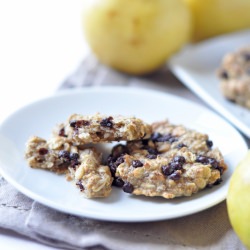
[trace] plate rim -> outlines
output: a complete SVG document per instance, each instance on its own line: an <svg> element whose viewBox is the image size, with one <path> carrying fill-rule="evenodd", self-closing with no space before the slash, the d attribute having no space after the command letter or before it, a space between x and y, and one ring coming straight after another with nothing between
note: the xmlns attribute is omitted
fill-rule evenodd
<svg viewBox="0 0 250 250"><path fill-rule="evenodd" d="M235 126L249 138L250 138L250 128L244 123L239 120L235 115L231 114L229 110L221 104L219 103L202 88L196 81L184 66L180 62L182 56L186 53L191 51L195 49L203 48L209 46L213 43L219 42L223 39L233 37L240 37L246 35L250 36L250 29L246 29L236 32L229 33L214 37L199 42L195 44L190 44L186 46L178 53L171 58L168 63L170 69L173 74L188 88L197 96L201 98L205 102L215 111L216 111L226 119L234 126Z"/></svg>
<svg viewBox="0 0 250 250"><path fill-rule="evenodd" d="M31 190L25 187L3 171L2 167L0 165L0 173L7 181L21 192L34 200L39 202L44 205L57 210L65 213L69 213L77 216L84 217L106 221L123 222L140 222L165 220L170 219L177 218L193 214L214 206L225 200L225 195L219 199L207 205L196 208L192 208L192 211L188 210L184 211L181 215L177 216L176 215L170 216L163 215L152 217L145 219L145 217L139 218L129 218L125 217L124 219L119 216L111 219L105 217L105 213L103 216L99 214L97 215L94 213L88 214L84 214L76 212L69 211L49 199L35 193ZM121 90L131 92L140 91L140 94L161 95L165 98L170 97L190 104L201 110L204 110L214 115L218 118L221 119L231 127L238 135L243 147L247 150L247 144L237 129L235 128L222 117L206 107L182 97L176 96L176 95L154 90L142 88L134 87L126 87L116 86L108 87L85 87L80 89L70 90L63 90L59 92L54 94L30 103L18 109L8 116L0 125L0 135L4 126L4 125L8 123L8 120L24 109L28 108L39 103L39 102L43 102L49 99L60 98L60 96L74 95L77 94L83 95L90 92L103 91L110 92L108 91L116 92Z"/></svg>

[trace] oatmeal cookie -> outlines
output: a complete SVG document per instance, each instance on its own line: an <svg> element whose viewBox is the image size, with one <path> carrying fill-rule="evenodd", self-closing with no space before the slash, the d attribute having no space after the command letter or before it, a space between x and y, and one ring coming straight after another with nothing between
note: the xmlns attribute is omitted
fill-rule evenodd
<svg viewBox="0 0 250 250"><path fill-rule="evenodd" d="M27 144L26 152L25 156L29 165L34 168L46 169L61 174L66 174L67 178L73 181L86 198L106 197L110 194L111 190L112 179L109 167L101 165L101 154L97 152L95 148L80 148L72 145L68 139L60 136L54 137L48 141L38 137L35 136L30 138Z"/></svg>
<svg viewBox="0 0 250 250"><path fill-rule="evenodd" d="M66 138L60 137L54 137L48 141L42 138L37 136L33 136L27 141L26 148L25 157L30 167L40 169L44 169L49 170L55 172L59 174L67 173L69 165L70 165L70 161L66 161L64 157L60 157L61 153L65 151L69 152L72 156L74 153L78 153L78 149L69 143Z"/></svg>
<svg viewBox="0 0 250 250"><path fill-rule="evenodd" d="M110 170L108 166L101 165L101 161L100 154L93 148L87 148L89 149L82 150L79 159L80 164L73 167L69 168L71 176L75 181L76 184L87 198L102 197L106 197L110 194L111 190L111 186L113 179L111 175Z"/></svg>
<svg viewBox="0 0 250 250"><path fill-rule="evenodd" d="M226 98L243 106L250 109L250 46L248 46L238 50L238 51L227 54L223 59L222 63L218 71L218 75L220 79L220 88L223 94Z"/></svg>
<svg viewBox="0 0 250 250"><path fill-rule="evenodd" d="M153 123L153 133L150 139L144 140L139 140L127 143L127 145L118 145L113 148L112 152L107 161L114 179L114 185L122 187L125 192L132 193L136 195L157 196L161 196L168 199L181 196L189 196L207 187L221 183L221 177L227 167L221 154L218 149L212 149L213 144L209 139L207 135L188 129L180 125L173 125L166 121Z"/></svg>
<svg viewBox="0 0 250 250"><path fill-rule="evenodd" d="M71 140L76 144L96 143L100 142L123 141L121 140L127 141L136 140L144 138L149 138L151 131L151 126L139 119L134 117L114 116L107 116L101 115L98 113L94 115L90 115L82 116L84 115L75 114L71 115L68 120L65 124L61 124L57 130L57 134L67 138Z"/></svg>

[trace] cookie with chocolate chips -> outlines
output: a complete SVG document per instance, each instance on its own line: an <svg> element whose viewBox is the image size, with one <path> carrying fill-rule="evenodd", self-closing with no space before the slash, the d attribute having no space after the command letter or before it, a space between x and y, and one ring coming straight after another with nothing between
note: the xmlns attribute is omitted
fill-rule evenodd
<svg viewBox="0 0 250 250"><path fill-rule="evenodd" d="M66 174L67 179L72 180L86 198L107 197L111 191L111 186L113 179L109 167L101 165L101 153L97 152L95 148L91 147L81 147L81 149L72 144L68 139L63 136L56 136L47 141L40 137L34 136L29 139L27 143L25 156L29 166L33 168L49 170L59 174Z"/></svg>
<svg viewBox="0 0 250 250"><path fill-rule="evenodd" d="M154 196L161 196L168 199L181 196L189 196L205 188L221 183L221 177L227 167L221 154L218 149L213 149L213 144L206 134L203 134L196 131L185 128L184 126L171 124L167 121L157 122L152 124L153 132L150 138L146 140L138 140L129 142L120 150L116 150L122 146L116 146L109 158L108 164L112 170L114 178L119 180L119 186L123 186L123 191L137 195ZM116 181L113 182L116 186Z"/></svg>
<svg viewBox="0 0 250 250"><path fill-rule="evenodd" d="M145 139L150 137L152 131L151 126L140 119L133 117L125 117L120 115L114 116L106 116L98 113L94 115L84 115L74 114L70 116L66 123L59 126L57 130L57 134L66 137L71 140L76 144L97 143L101 142L124 141L128 141L141 139Z"/></svg>
<svg viewBox="0 0 250 250"><path fill-rule="evenodd" d="M250 109L250 45L242 48L236 51L226 54L222 60L221 66L218 70L218 76L220 80L220 88L223 95L229 100Z"/></svg>

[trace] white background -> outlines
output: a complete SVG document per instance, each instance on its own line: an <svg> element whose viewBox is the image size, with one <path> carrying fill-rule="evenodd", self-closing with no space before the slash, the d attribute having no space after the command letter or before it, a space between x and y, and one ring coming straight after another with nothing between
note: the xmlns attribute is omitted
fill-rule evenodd
<svg viewBox="0 0 250 250"><path fill-rule="evenodd" d="M0 0L0 122L16 109L39 98L52 94L57 88L63 79L73 71L86 54L88 49L84 41L81 23L82 0ZM40 250L55 249L34 242L6 230L0 229L0 249L8 250L11 249Z"/></svg>
<svg viewBox="0 0 250 250"><path fill-rule="evenodd" d="M14 110L19 107L38 98L48 95L54 91L61 82L77 65L86 53L87 49L84 41L81 23L82 0L78 1L62 0L6 0L8 1L0 0L0 100L0 121L7 115Z"/></svg>

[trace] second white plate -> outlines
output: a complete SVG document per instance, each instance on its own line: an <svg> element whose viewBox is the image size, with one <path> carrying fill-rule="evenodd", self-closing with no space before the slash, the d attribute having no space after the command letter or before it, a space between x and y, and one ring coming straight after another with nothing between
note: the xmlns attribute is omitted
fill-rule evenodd
<svg viewBox="0 0 250 250"><path fill-rule="evenodd" d="M217 37L194 45L189 46L171 59L169 65L173 72L183 83L212 107L226 118L235 126L250 138L250 110L233 103L225 99L220 92L219 87L219 80L216 75L216 71L219 67L222 59L227 52L232 52L242 47L250 44L250 30L235 33Z"/></svg>
<svg viewBox="0 0 250 250"><path fill-rule="evenodd" d="M206 109L183 99L170 95L152 91L125 87L93 88L66 92L33 103L17 111L8 118L0 127L0 170L5 179L23 193L45 205L61 211L73 214L102 220L132 222L139 221L149 221L174 218L194 213L210 207L225 199L230 179L235 167L245 154L247 150L246 144L238 132L230 125L217 115ZM66 181L64 177L47 171L32 169L28 166L24 158L25 144L30 135L36 135L46 138L50 136L51 130L55 124L66 120L71 113L92 114L99 112L109 115L117 114L128 115L134 115L148 122L169 118L172 123L181 124L208 134L213 141L215 147L218 146L222 152L229 167L223 178L223 182L219 185L196 194L191 197L178 198L171 200L154 197L144 197L129 195L114 187L110 197L101 199L86 199L82 197L78 189L71 183Z"/></svg>

